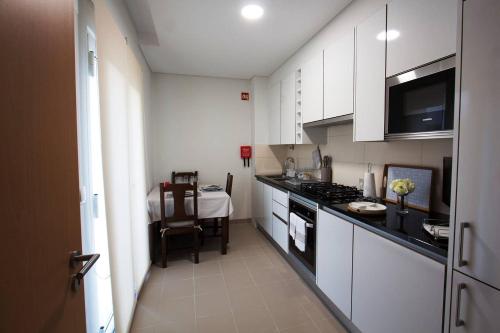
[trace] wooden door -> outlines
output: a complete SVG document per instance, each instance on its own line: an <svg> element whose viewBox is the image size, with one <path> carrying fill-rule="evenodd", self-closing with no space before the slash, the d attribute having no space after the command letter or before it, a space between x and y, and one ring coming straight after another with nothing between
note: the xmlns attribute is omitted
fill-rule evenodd
<svg viewBox="0 0 500 333"><path fill-rule="evenodd" d="M71 275L79 269L69 267L70 251L81 249L78 170L77 163L76 95L75 83L74 0L1 0L0 5L0 40L2 47L0 73L0 135L1 143L0 182L1 186L0 221L2 228L0 235L0 332L85 332L84 294L82 288L77 292L71 291Z"/></svg>

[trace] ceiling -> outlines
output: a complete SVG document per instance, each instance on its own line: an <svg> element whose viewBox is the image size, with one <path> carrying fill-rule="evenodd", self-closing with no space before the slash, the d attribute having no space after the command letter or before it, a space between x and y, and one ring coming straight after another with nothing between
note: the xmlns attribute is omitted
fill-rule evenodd
<svg viewBox="0 0 500 333"><path fill-rule="evenodd" d="M142 50L153 72L249 79L256 75L268 76L275 70L347 5L352 0L125 0L139 35ZM259 21L248 21L241 17L240 11L243 6L250 3L261 5L264 9L264 15Z"/></svg>

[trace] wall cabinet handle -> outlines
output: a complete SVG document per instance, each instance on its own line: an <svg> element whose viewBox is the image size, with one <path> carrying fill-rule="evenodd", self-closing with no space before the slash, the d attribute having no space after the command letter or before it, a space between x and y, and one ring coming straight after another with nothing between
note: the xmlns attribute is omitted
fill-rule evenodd
<svg viewBox="0 0 500 333"><path fill-rule="evenodd" d="M458 327L464 326L465 325L465 321L461 319L460 320L461 306L461 298L462 292L465 288L466 290L466 284L462 283L461 282L458 286L457 292L457 296L456 315L455 326Z"/></svg>
<svg viewBox="0 0 500 333"><path fill-rule="evenodd" d="M463 250L464 236L464 232L466 228L470 228L470 223L466 222L462 222L460 225L460 230L459 245L458 264L459 267L462 267L468 264L467 260L464 260L463 257Z"/></svg>

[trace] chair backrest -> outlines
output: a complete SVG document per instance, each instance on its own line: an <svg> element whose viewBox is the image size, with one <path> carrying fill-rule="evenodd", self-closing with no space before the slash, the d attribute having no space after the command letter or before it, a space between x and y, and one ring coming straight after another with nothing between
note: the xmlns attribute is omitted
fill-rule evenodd
<svg viewBox="0 0 500 333"><path fill-rule="evenodd" d="M161 227L165 228L167 222L194 221L195 226L198 224L198 200L197 181L192 184L169 184L167 188L166 188L164 183L160 183L160 196L161 218ZM165 202L165 194L167 191L172 192L174 208L172 217L166 217ZM192 201L193 199L193 214L189 216L186 212L185 206L186 192L189 191L193 191Z"/></svg>
<svg viewBox="0 0 500 333"><path fill-rule="evenodd" d="M227 175L226 189L226 193L230 196L231 196L232 189L233 177L234 176L229 173Z"/></svg>
<svg viewBox="0 0 500 333"><path fill-rule="evenodd" d="M198 171L190 172L177 172L173 171L172 173L171 182L172 184L185 183L190 183L197 182L198 180ZM181 181L176 181L179 180Z"/></svg>

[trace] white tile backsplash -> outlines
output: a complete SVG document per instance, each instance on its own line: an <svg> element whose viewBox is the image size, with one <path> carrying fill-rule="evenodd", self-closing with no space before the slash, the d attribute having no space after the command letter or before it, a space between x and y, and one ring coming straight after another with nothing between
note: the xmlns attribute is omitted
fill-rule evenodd
<svg viewBox="0 0 500 333"><path fill-rule="evenodd" d="M396 164L433 167L435 171L433 185L432 209L448 213L450 208L441 203L442 165L442 158L452 155L452 139L399 141L389 142L352 142L352 124L333 126L328 128L328 140L326 145L320 145L322 155L329 155L333 157L333 181L345 185L358 186L359 178L363 178L369 162L373 164L372 170L375 174L376 187L378 196L382 196L382 183L384 164ZM294 157L298 169L307 169L312 167L312 152L316 145L295 145L293 149L289 149L289 146L273 146L267 150L263 148L263 154L267 154L267 158L256 160L257 172L270 174L270 170L276 174L287 156Z"/></svg>

